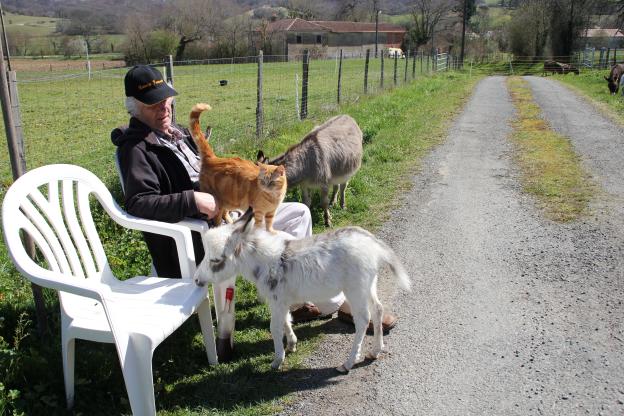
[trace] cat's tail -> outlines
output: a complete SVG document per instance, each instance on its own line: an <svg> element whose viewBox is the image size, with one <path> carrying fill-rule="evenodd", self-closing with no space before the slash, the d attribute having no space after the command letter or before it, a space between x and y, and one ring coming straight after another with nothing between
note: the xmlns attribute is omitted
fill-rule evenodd
<svg viewBox="0 0 624 416"><path fill-rule="evenodd" d="M199 122L199 118L202 112L206 110L211 110L210 105L203 103L199 103L194 105L190 113L189 128L191 135L195 142L201 154L206 157L216 157L213 150L205 136L202 130Z"/></svg>

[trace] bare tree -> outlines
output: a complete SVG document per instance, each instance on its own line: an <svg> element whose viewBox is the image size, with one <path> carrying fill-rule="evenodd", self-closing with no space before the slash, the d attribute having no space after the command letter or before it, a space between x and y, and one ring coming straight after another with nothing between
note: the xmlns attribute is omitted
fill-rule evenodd
<svg viewBox="0 0 624 416"><path fill-rule="evenodd" d="M162 28L170 32L175 33L178 37L178 45L176 49L175 60L182 60L186 46L190 43L200 40L208 36L214 36L219 30L221 23L231 10L230 2L215 0L179 0L169 4L162 16L158 22L158 27Z"/></svg>
<svg viewBox="0 0 624 416"><path fill-rule="evenodd" d="M529 0L517 9L512 20L507 27L507 31L511 50L516 56L531 57L538 57L543 55L549 31L549 24L551 17L551 9L549 0Z"/></svg>
<svg viewBox="0 0 624 416"><path fill-rule="evenodd" d="M589 22L589 17L593 12L597 4L597 0L550 0L550 7L551 11L549 24L550 30L551 49L554 56L559 56L561 60L569 59L583 29L586 28Z"/></svg>
<svg viewBox="0 0 624 416"><path fill-rule="evenodd" d="M411 5L412 25L408 33L411 42L418 46L424 45L433 40L437 29L442 22L450 17L451 11L455 5L451 0L418 0Z"/></svg>

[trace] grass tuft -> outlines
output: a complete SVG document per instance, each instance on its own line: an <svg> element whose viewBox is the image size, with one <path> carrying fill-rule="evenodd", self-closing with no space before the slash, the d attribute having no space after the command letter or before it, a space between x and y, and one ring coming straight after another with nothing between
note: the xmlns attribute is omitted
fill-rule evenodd
<svg viewBox="0 0 624 416"><path fill-rule="evenodd" d="M539 106L534 102L528 83L520 77L510 77L507 82L518 116L513 122L514 132L510 135L516 150L515 157L522 171L522 183L524 191L535 196L547 217L555 221L564 222L576 220L586 213L595 188L588 173L583 170L580 160L569 139L553 131L542 117Z"/></svg>

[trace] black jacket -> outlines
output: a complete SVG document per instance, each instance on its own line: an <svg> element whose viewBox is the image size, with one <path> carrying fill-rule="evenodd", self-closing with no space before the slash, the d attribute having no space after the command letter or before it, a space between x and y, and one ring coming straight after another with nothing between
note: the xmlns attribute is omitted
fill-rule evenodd
<svg viewBox="0 0 624 416"><path fill-rule="evenodd" d="M192 182L184 166L172 150L160 144L150 128L135 118L131 118L128 128L115 128L111 133L111 141L118 147L117 155L124 184L125 208L128 213L139 217L173 223L188 217L201 217L194 198L194 190L198 190L198 184ZM171 238L149 233L143 234L159 277L180 277L179 263L175 243ZM193 237L196 259L198 263L203 257L203 249L200 237L197 233L193 233ZM185 133L184 141L196 153L197 148L187 129L177 127Z"/></svg>

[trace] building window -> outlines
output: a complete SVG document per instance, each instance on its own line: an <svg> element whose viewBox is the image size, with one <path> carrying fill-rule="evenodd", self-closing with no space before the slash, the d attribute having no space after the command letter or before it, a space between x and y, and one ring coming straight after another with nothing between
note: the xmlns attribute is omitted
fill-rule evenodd
<svg viewBox="0 0 624 416"><path fill-rule="evenodd" d="M322 42L322 35L316 35L316 42L317 44L321 44Z"/></svg>
<svg viewBox="0 0 624 416"><path fill-rule="evenodd" d="M297 44L301 44L302 42L302 35L297 35L296 38L296 42Z"/></svg>

